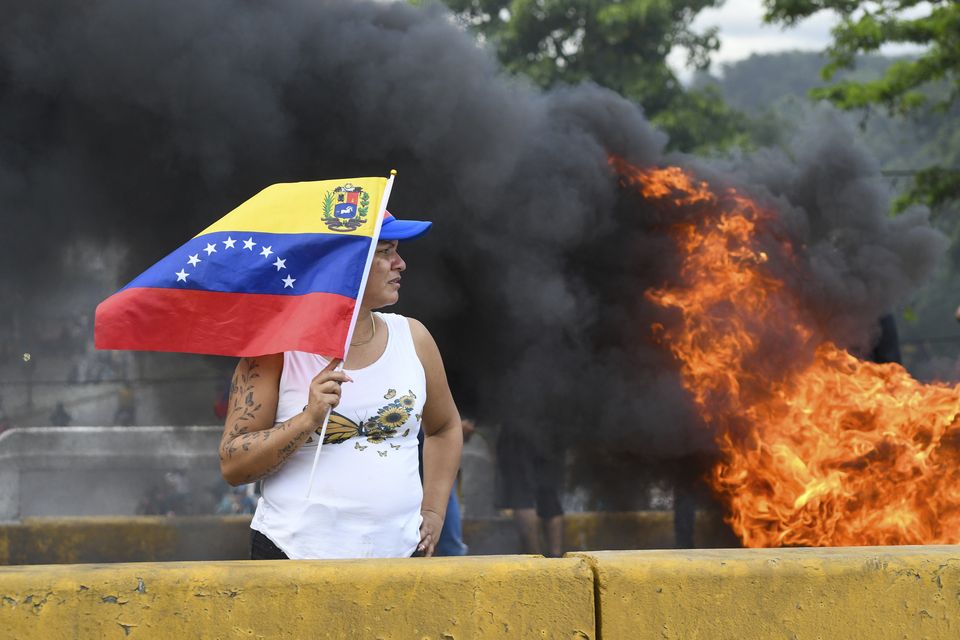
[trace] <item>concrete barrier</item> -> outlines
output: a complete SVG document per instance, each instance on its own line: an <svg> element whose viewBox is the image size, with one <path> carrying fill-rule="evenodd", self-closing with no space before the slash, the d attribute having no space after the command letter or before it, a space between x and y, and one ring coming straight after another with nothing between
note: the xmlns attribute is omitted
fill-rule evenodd
<svg viewBox="0 0 960 640"><path fill-rule="evenodd" d="M24 518L21 522L0 523L0 565L125 562L160 562L198 560L241 560L249 557L249 516L194 516L180 517L136 516L122 517L90 516L86 517ZM587 512L568 514L565 518L565 548L569 550L663 548L673 546L673 520L670 512ZM520 552L519 539L514 524L509 518L467 518L463 524L463 534L473 556L516 553ZM717 519L709 514L699 514L696 530L698 543L707 547L721 540Z"/></svg>
<svg viewBox="0 0 960 640"><path fill-rule="evenodd" d="M250 516L207 516L185 517L141 516L126 517L28 518L19 523L0 524L0 565L97 563L104 562L144 562L249 559Z"/></svg>
<svg viewBox="0 0 960 640"><path fill-rule="evenodd" d="M175 563L163 564L70 565L0 568L0 628L5 639L134 638L327 638L438 639L535 638L595 639L594 577L588 561L580 557L554 560L525 556L508 557L337 561Z"/></svg>
<svg viewBox="0 0 960 640"><path fill-rule="evenodd" d="M596 575L598 599L598 635L603 638L713 640L752 638L880 640L960 637L960 546L931 546L927 547L881 547L806 549L598 552L573 555L590 560Z"/></svg>
<svg viewBox="0 0 960 640"><path fill-rule="evenodd" d="M569 638L718 640L752 638L883 640L958 637L960 626L960 547L933 546L822 549L652 551L576 553L555 561L531 556L339 561L161 563L0 567L0 627L3 639L242 637L293 638Z"/></svg>
<svg viewBox="0 0 960 640"><path fill-rule="evenodd" d="M150 487L160 484L168 471L180 471L192 486L191 498L207 498L209 505L197 504L195 513L209 513L213 508L212 496L207 497L209 486L227 487L220 478L217 452L222 428L205 426L179 427L37 427L13 428L0 435L0 522L36 516L57 516L132 515Z"/></svg>

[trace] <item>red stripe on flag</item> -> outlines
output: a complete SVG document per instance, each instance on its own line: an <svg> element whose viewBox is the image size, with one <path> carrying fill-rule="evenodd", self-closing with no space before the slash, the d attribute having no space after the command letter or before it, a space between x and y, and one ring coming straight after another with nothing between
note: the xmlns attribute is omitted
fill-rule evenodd
<svg viewBox="0 0 960 640"><path fill-rule="evenodd" d="M350 322L356 301L338 294L314 293L296 296L218 292L137 287L120 291L100 304L96 309L95 346L99 349L113 349L180 352L243 357L269 354L292 350L305 351L331 357L342 357Z"/></svg>

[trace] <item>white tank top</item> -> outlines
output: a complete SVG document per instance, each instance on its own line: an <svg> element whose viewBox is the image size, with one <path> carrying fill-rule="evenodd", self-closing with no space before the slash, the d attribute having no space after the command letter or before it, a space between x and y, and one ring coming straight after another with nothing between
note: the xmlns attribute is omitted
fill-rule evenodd
<svg viewBox="0 0 960 640"><path fill-rule="evenodd" d="M417 355L407 319L397 314L377 314L389 331L385 352L372 364L359 370L346 370L354 382L343 384L341 401L331 417L319 458L311 498L307 500L307 485L319 435L319 428L275 473L263 480L262 494L250 527L264 534L291 559L409 557L419 542L420 513L422 490L419 474L417 437L426 396L425 372ZM300 413L307 402L310 381L329 363L323 356L301 352L286 352L280 382L276 423L280 423Z"/></svg>

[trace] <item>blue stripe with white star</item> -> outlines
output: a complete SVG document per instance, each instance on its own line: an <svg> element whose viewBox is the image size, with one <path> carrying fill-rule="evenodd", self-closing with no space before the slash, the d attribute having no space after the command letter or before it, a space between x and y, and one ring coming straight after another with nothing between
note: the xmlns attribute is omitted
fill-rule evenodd
<svg viewBox="0 0 960 640"><path fill-rule="evenodd" d="M319 234L288 234L217 232L195 237L157 263L124 288L147 287L263 294L298 295L316 292L332 293L357 298L371 238L366 236Z"/></svg>

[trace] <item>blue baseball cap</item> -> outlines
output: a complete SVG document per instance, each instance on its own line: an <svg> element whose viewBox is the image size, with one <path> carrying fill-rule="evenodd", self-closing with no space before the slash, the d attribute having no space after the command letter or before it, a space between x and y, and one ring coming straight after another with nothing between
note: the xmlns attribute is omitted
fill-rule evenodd
<svg viewBox="0 0 960 640"><path fill-rule="evenodd" d="M398 240L399 241L416 239L427 233L432 226L432 222L428 221L406 220L400 220L393 216L389 211L385 211L380 233L379 240L384 241Z"/></svg>

